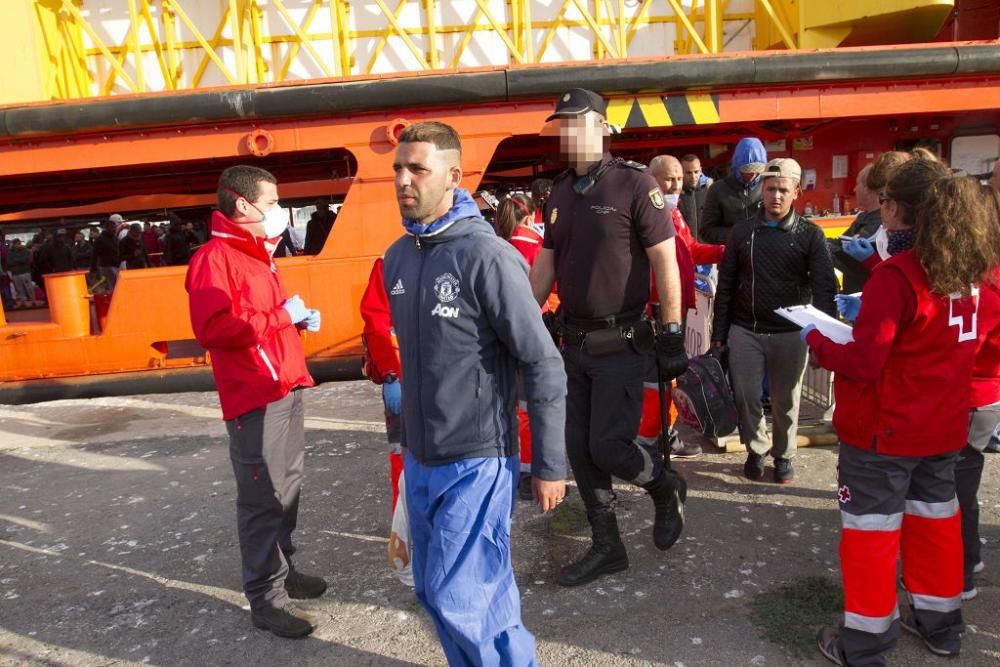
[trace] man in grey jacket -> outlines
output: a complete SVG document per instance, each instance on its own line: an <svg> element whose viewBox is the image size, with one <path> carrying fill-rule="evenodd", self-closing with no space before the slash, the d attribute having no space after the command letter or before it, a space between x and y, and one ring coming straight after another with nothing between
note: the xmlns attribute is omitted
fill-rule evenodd
<svg viewBox="0 0 1000 667"><path fill-rule="evenodd" d="M396 195L407 235L396 241L385 254L384 277L407 387L402 393L402 444L407 450L404 467L411 534L411 560L417 597L432 618L449 664L535 665L535 640L521 622L520 602L510 560L510 527L519 471L515 379L519 372L527 399L533 442L533 492L543 512L555 507L565 495L565 409L566 377L560 356L544 326L528 280L528 266L514 247L497 237L466 190L461 189L461 141L452 127L427 121L408 126L401 135L394 162Z"/></svg>

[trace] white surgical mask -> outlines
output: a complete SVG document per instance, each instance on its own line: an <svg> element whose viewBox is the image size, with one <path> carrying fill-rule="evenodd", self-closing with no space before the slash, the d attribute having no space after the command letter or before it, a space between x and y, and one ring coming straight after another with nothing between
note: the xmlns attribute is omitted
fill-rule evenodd
<svg viewBox="0 0 1000 667"><path fill-rule="evenodd" d="M288 209L276 205L265 213L262 221L265 239L275 238L281 235L289 225L290 216Z"/></svg>
<svg viewBox="0 0 1000 667"><path fill-rule="evenodd" d="M876 233L871 239L874 243L877 252L883 261L888 260L891 256L888 250L888 235L884 226L880 226Z"/></svg>

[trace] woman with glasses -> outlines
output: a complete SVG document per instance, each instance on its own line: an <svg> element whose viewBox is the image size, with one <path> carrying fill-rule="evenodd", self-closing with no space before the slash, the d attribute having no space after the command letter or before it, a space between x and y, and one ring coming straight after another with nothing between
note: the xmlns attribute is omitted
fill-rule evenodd
<svg viewBox="0 0 1000 667"><path fill-rule="evenodd" d="M973 370L983 331L1000 332L1000 291L989 279L1000 264L1000 229L974 182L953 176L942 163L913 158L895 168L880 199L882 221L888 233L890 258L878 265L866 285L855 314L854 342L838 345L809 325L801 333L818 365L835 372L836 409L833 420L840 439L838 493L843 527L840 550L845 599L845 618L839 629L823 628L818 638L821 652L834 663L845 665L882 665L898 638L900 626L919 636L933 653L950 656L959 654L963 581L962 532L955 483L955 462L966 442ZM902 617L897 605L897 562L901 553L908 601Z"/></svg>

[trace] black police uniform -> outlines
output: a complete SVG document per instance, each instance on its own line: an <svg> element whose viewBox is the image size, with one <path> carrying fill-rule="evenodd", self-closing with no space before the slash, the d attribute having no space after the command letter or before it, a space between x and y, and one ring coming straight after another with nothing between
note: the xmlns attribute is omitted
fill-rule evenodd
<svg viewBox="0 0 1000 667"><path fill-rule="evenodd" d="M545 234L542 246L553 251L561 305L560 319L563 329L563 352L568 378L566 451L588 513L610 511L613 499L612 476L644 486L660 476L664 461L657 451L649 452L635 444L642 409L644 368L652 344L648 335L646 349L638 350L636 342L624 339L618 349L605 354L583 338L595 338L594 332L639 324L649 299L651 271L646 249L673 237L675 233L657 184L642 165L613 159L608 154L588 172L590 177L599 176L591 189L581 196L574 188L575 172L569 169L556 179L544 211Z"/></svg>
<svg viewBox="0 0 1000 667"><path fill-rule="evenodd" d="M643 403L643 381L647 356L653 352L652 328L641 319L650 295L650 264L645 249L672 238L675 233L657 184L642 165L605 157L580 178L570 169L556 179L544 211L544 247L552 250L561 304L558 318L562 335L562 348L568 380L566 441L568 457L594 532L594 545L582 561L564 569L559 582L574 586L628 566L613 510L612 476L640 485L653 495L659 521L653 531L659 548L668 548L679 534L679 526L669 525L671 515L676 522L676 506L667 507L668 497L674 502L675 479L665 473L663 456L654 448L642 448L636 441ZM657 529L670 536L660 540Z"/></svg>

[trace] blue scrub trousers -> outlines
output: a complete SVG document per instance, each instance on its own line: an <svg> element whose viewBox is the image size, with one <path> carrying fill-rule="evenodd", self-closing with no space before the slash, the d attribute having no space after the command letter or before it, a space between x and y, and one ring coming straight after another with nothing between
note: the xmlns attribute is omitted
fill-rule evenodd
<svg viewBox="0 0 1000 667"><path fill-rule="evenodd" d="M519 462L517 456L466 459L442 466L424 466L408 453L405 457L406 492L411 530L411 557L416 595L433 620L447 660L451 666L517 666L536 665L534 636L522 625L519 593L513 575L510 550L510 529L517 488Z"/></svg>

